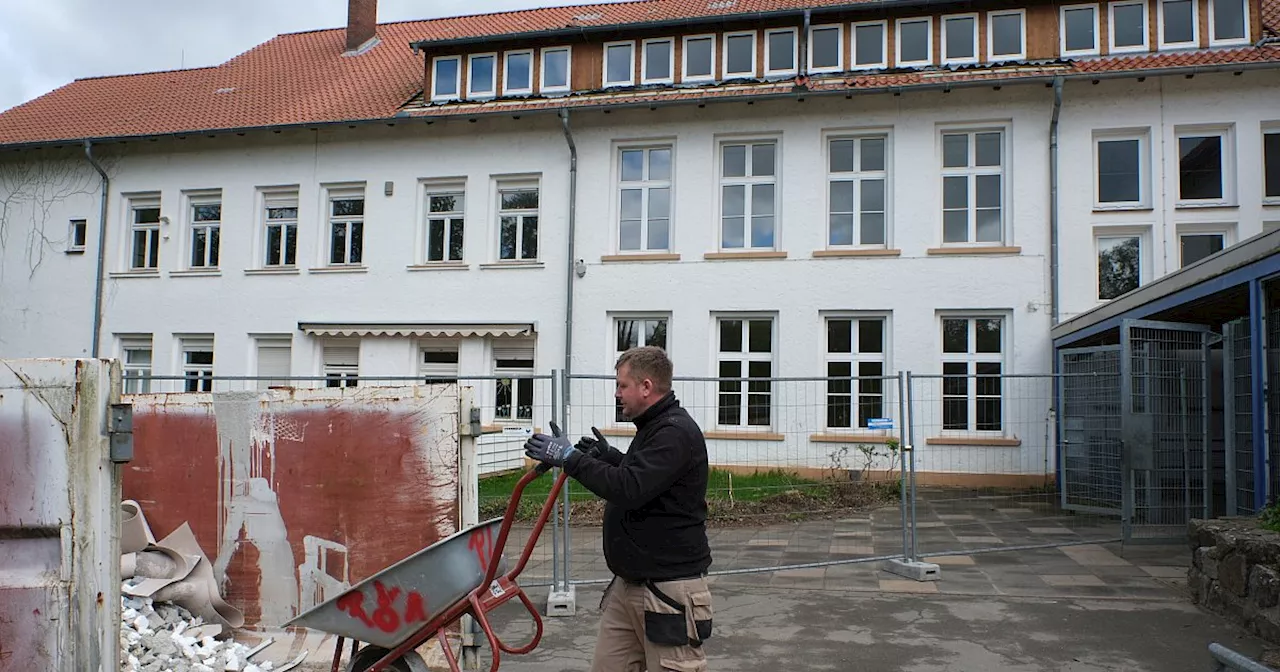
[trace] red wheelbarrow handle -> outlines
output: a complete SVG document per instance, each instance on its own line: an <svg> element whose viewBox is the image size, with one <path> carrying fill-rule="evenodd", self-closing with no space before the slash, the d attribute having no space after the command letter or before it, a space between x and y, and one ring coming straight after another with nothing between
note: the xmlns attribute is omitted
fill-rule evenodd
<svg viewBox="0 0 1280 672"><path fill-rule="evenodd" d="M493 657L490 672L497 672L502 651L513 654L528 654L539 644L543 633L543 622L532 602L515 581L528 562L567 478L563 470L556 479L542 508L516 565L501 577L497 577L498 561L502 556L524 490L528 484L550 469L549 465L543 463L525 473L516 484L505 512L483 582L464 599L430 621L373 665L366 672L380 672L407 652L413 650L434 636L439 640L452 672L461 672L443 630L466 614L472 614L488 639ZM496 636L486 614L507 601L518 597L535 621L535 634L530 643L518 648L510 648Z"/></svg>

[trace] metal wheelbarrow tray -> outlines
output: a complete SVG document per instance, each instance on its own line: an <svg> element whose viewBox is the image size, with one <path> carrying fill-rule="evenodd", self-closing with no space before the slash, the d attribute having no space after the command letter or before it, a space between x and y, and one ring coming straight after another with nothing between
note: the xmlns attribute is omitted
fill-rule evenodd
<svg viewBox="0 0 1280 672"><path fill-rule="evenodd" d="M338 635L331 670L337 672L345 638L353 641L350 672L379 672L386 670L425 671L420 658L410 652L436 636L453 672L461 672L445 633L447 628L469 613L486 635L492 655L491 672L498 670L501 653L527 654L539 645L544 625L535 607L515 580L528 562L567 476L562 472L556 479L516 565L508 571L503 553L524 488L549 468L543 464L525 473L515 486L503 518L483 522L437 542L359 582L340 595L301 614L285 624ZM534 638L522 647L509 647L496 637L487 617L488 612L517 597L535 621ZM357 653L356 642L371 645Z"/></svg>

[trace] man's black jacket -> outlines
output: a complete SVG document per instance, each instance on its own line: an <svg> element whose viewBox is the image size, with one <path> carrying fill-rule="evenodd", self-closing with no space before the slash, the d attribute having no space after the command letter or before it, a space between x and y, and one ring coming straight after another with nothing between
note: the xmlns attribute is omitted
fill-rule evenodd
<svg viewBox="0 0 1280 672"><path fill-rule="evenodd" d="M628 580L666 580L692 577L706 572L712 561L706 532L708 471L708 458L704 434L671 392L633 420L638 430L626 454L609 447L595 459L577 451L564 466L567 473L606 501L603 525L603 546L607 565L615 575Z"/></svg>

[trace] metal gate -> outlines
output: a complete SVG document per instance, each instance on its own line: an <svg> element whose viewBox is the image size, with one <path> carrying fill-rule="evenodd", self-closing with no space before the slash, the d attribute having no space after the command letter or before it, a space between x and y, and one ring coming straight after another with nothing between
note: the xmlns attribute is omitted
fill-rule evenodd
<svg viewBox="0 0 1280 672"><path fill-rule="evenodd" d="M1125 320L1121 327L1122 465L1124 481L1123 529L1125 541L1166 541L1185 537L1186 525L1191 517L1208 517L1211 485L1209 451L1208 347L1210 334L1206 326L1134 320Z"/></svg>
<svg viewBox="0 0 1280 672"><path fill-rule="evenodd" d="M1122 428L1120 382L1120 345L1087 348L1066 349L1059 351L1059 398L1061 402L1061 448L1059 452L1059 471L1062 475L1061 504L1064 509L1100 514L1119 515L1122 509L1121 436Z"/></svg>
<svg viewBox="0 0 1280 672"><path fill-rule="evenodd" d="M1225 513L1229 516L1256 513L1253 433L1251 332L1248 319L1239 319L1224 325L1223 375L1225 432Z"/></svg>

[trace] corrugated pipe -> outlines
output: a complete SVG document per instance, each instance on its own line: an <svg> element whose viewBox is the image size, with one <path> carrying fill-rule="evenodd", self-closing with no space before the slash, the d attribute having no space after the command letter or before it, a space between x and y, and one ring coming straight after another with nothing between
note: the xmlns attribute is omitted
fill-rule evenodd
<svg viewBox="0 0 1280 672"><path fill-rule="evenodd" d="M562 123L563 132L570 152L567 258L566 311L565 324L565 358L564 369L567 383L567 377L572 372L572 339L574 296L574 286L577 262L575 258L576 201L578 155L570 124L568 109L561 109L559 113ZM568 408L570 397L570 385L564 384L562 394L565 408ZM562 418L566 428L568 427L567 418Z"/></svg>
<svg viewBox="0 0 1280 672"><path fill-rule="evenodd" d="M1060 76L1053 79L1054 101L1050 127L1049 150L1050 208L1049 217L1050 239L1050 298L1051 324L1055 326L1059 323L1059 262L1058 253L1059 231L1059 119L1062 102L1063 80Z"/></svg>
<svg viewBox="0 0 1280 672"><path fill-rule="evenodd" d="M96 358L100 355L101 330L103 318L103 313L102 309L105 279L104 274L106 244L108 204L110 185L110 178L93 155L91 140L85 140L83 144L86 159L101 177L101 187L99 229L95 284L95 302L91 351L91 357Z"/></svg>

